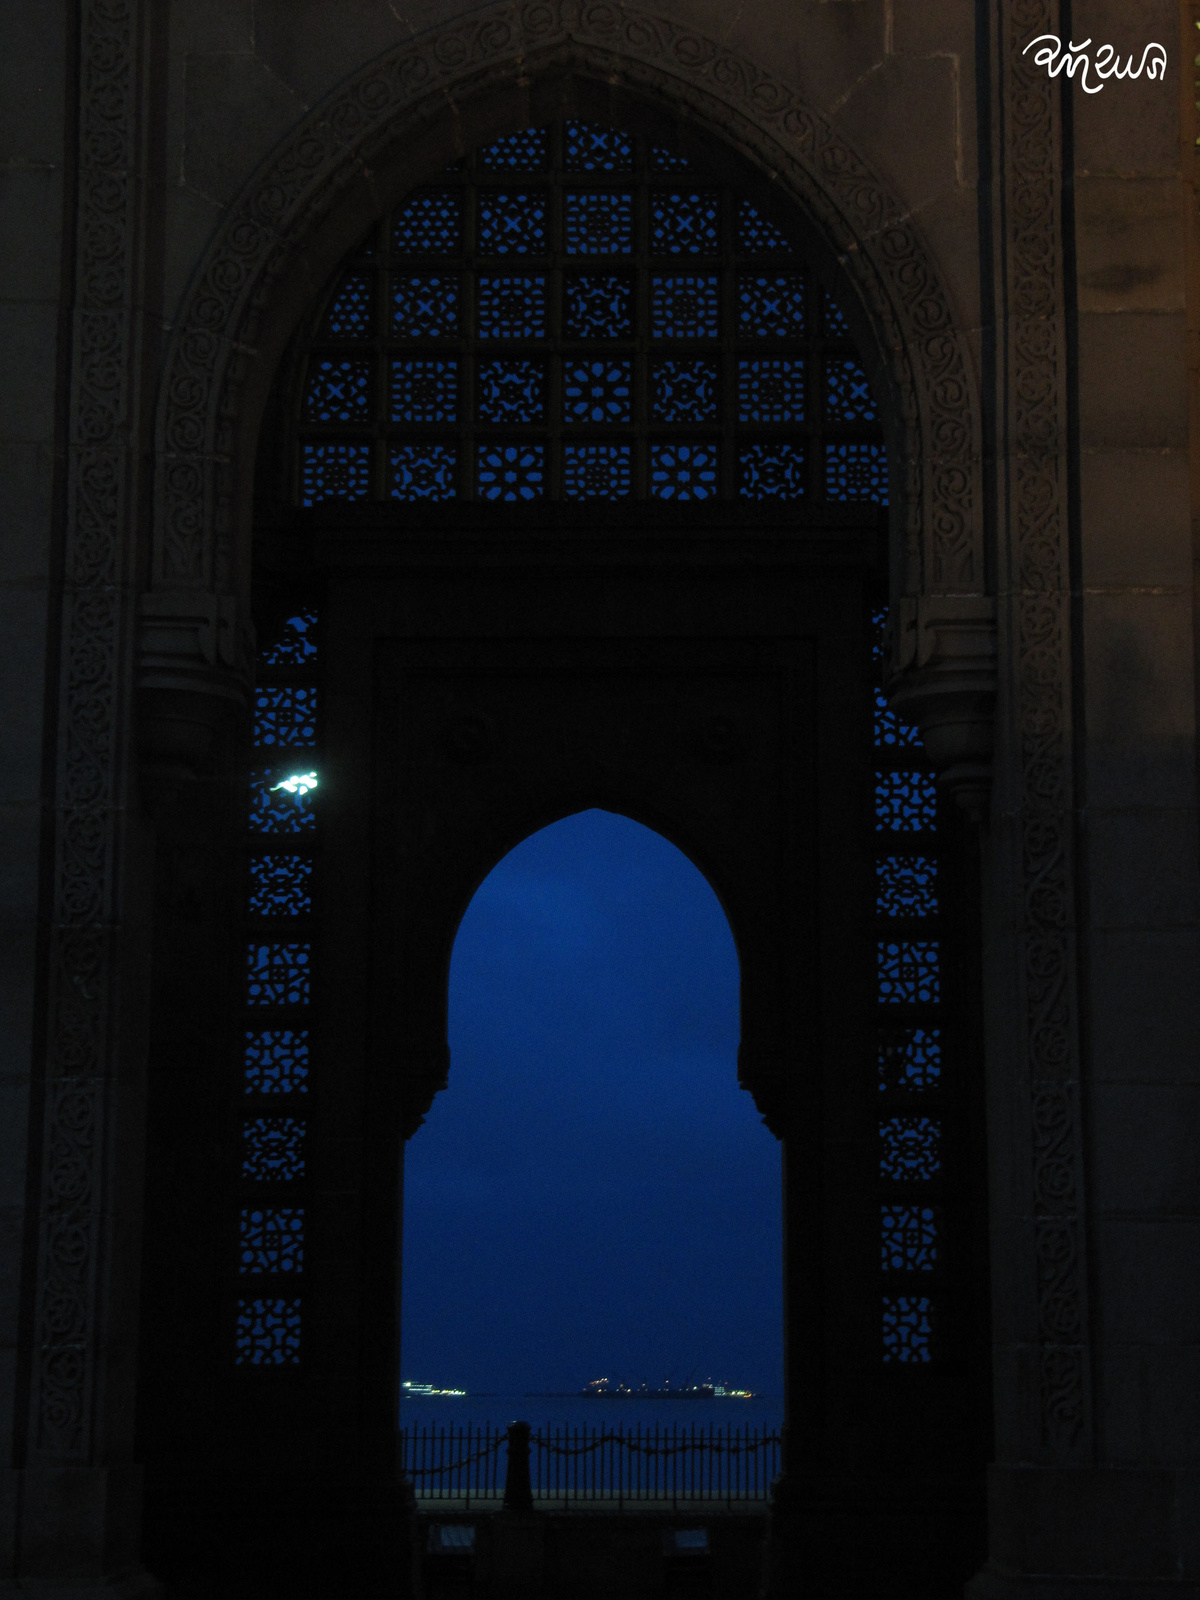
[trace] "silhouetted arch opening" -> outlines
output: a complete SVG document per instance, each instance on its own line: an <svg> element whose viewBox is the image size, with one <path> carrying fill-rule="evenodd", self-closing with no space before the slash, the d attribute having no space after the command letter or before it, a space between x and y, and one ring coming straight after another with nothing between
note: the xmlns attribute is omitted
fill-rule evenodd
<svg viewBox="0 0 1200 1600"><path fill-rule="evenodd" d="M569 1395L601 1377L633 1385L713 1381L780 1398L782 1373L782 1263L779 1147L737 1079L738 963L730 928L709 884L683 853L650 829L612 812L589 810L540 830L503 858L476 893L459 929L450 973L450 1079L406 1155L403 1378L495 1396Z"/></svg>

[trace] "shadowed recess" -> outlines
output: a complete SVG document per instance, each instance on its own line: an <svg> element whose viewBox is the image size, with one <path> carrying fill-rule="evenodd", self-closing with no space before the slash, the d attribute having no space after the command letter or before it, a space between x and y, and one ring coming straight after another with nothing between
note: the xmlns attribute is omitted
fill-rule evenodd
<svg viewBox="0 0 1200 1600"><path fill-rule="evenodd" d="M780 1149L737 1082L738 962L729 926L708 882L678 849L650 830L622 816L591 809L535 833L505 857L480 887L459 929L450 982L451 1078L406 1154L402 1377L480 1393L571 1392L599 1376L655 1384L716 1379L778 1396L782 1383Z"/></svg>

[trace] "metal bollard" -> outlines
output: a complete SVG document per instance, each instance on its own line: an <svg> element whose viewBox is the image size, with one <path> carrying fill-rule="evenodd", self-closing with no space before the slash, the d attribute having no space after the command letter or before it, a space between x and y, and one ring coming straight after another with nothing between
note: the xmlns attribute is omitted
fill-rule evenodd
<svg viewBox="0 0 1200 1600"><path fill-rule="evenodd" d="M530 1428L529 1423L518 1421L509 1425L507 1432L507 1471L503 1507L508 1510L531 1511L533 1507L530 1473Z"/></svg>

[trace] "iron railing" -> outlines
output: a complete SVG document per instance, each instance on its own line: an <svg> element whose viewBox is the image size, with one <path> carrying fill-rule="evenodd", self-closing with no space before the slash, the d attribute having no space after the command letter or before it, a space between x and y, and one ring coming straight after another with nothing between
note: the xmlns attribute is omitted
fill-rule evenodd
<svg viewBox="0 0 1200 1600"><path fill-rule="evenodd" d="M505 1430L488 1426L426 1426L401 1430L401 1458L419 1501L451 1501L465 1509L474 1502L501 1501L514 1505L608 1501L617 1507L646 1502L677 1508L681 1502L733 1503L765 1500L779 1470L780 1434L751 1426L683 1425L623 1428L556 1427L534 1432L519 1422Z"/></svg>

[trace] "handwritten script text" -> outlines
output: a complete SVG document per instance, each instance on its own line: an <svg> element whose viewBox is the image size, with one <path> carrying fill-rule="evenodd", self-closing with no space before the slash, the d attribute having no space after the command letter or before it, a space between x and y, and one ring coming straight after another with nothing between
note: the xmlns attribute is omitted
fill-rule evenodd
<svg viewBox="0 0 1200 1600"><path fill-rule="evenodd" d="M1034 55L1034 64L1047 67L1049 77L1057 77L1064 68L1072 80L1079 69L1082 88L1089 94L1099 93L1104 88L1104 81L1092 85L1088 81L1089 68L1098 79L1106 80L1111 77L1137 79L1145 68L1147 79L1165 79L1167 56L1165 48L1157 42L1147 43L1137 69L1133 71L1133 55L1122 67L1118 56L1111 45L1105 44L1097 49L1094 61L1084 54L1092 44L1090 38L1079 44L1068 42L1065 53L1059 36L1047 34L1036 37L1026 46L1023 55L1038 44L1043 47Z"/></svg>

